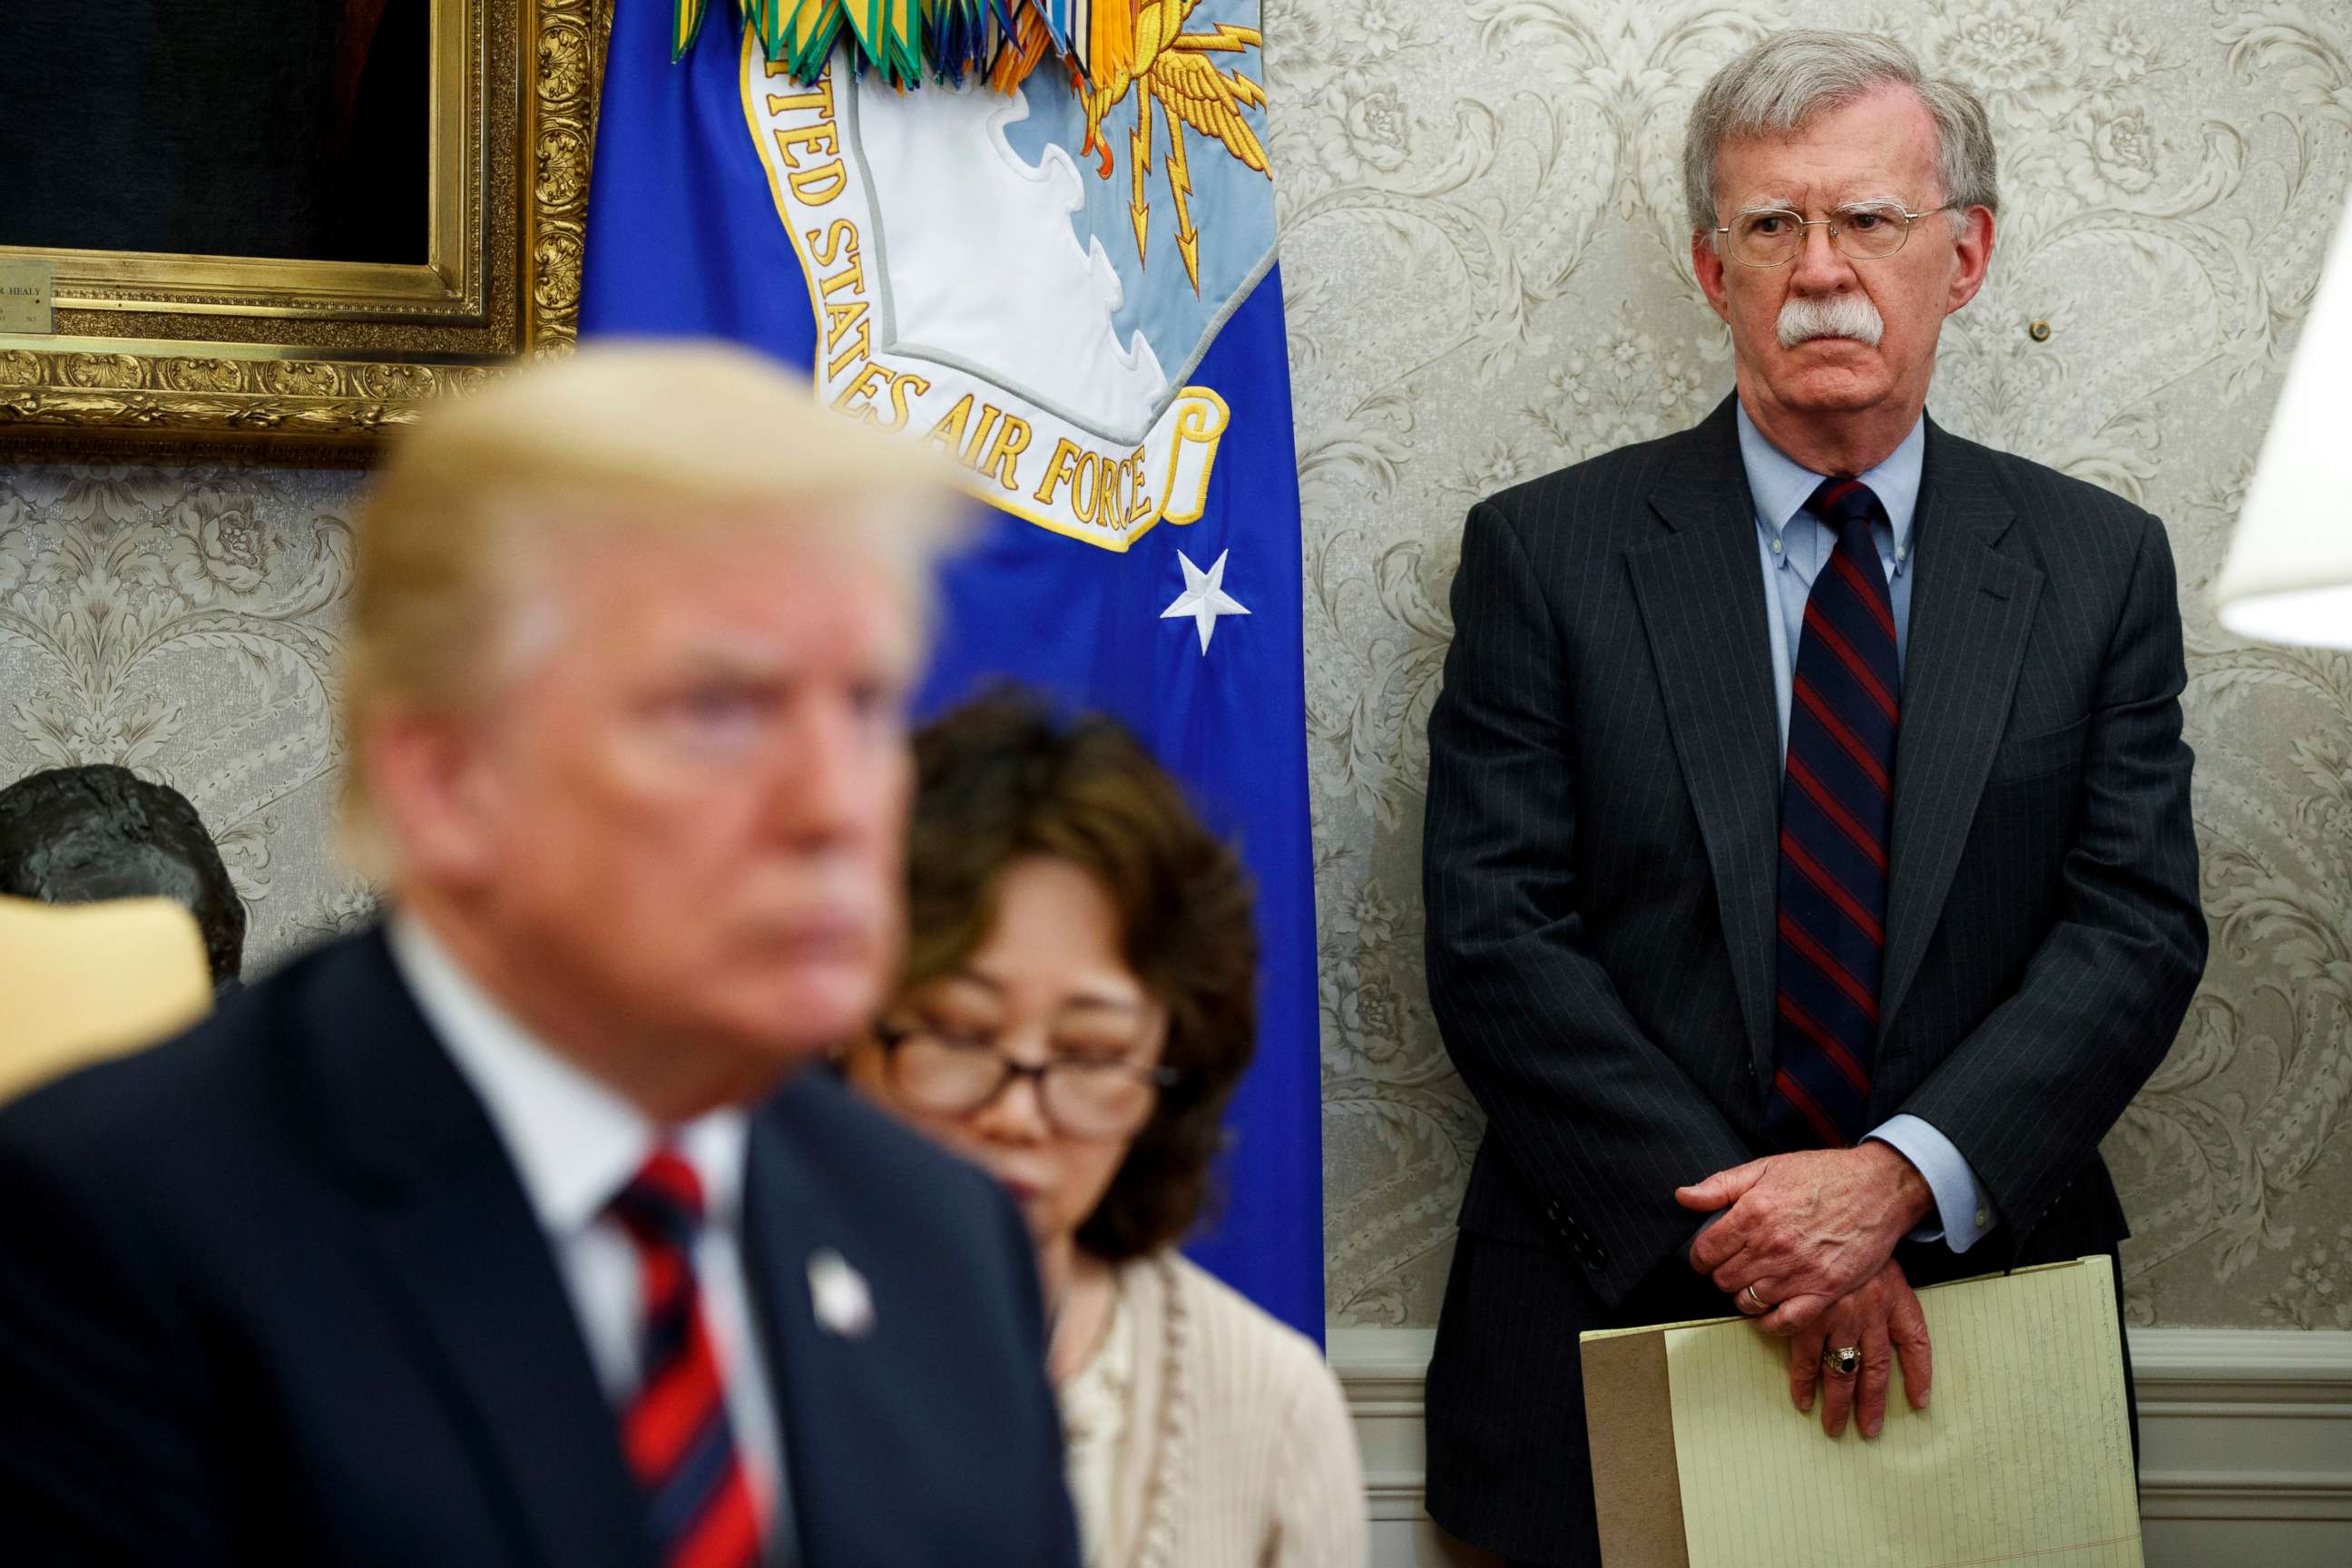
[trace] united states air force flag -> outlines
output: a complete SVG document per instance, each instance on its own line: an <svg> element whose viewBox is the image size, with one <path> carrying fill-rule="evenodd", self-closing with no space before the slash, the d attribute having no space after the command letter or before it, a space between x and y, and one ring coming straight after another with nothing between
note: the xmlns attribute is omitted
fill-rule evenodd
<svg viewBox="0 0 2352 1568"><path fill-rule="evenodd" d="M1255 0L1144 0L1134 7L1138 47L1085 91L1052 58L1009 96L983 85L894 87L836 50L821 80L799 82L723 5L673 67L674 0L619 0L596 143L581 326L590 334L723 335L807 368L818 395L845 413L936 447L961 464L985 512L982 543L946 574L942 647L921 700L930 711L1008 677L1124 719L1182 776L1211 819L1244 854L1258 889L1264 959L1259 1058L1237 1096L1225 1203L1192 1254L1286 1321L1319 1335L1322 1312L1317 1011L1304 745L1298 507Z"/></svg>

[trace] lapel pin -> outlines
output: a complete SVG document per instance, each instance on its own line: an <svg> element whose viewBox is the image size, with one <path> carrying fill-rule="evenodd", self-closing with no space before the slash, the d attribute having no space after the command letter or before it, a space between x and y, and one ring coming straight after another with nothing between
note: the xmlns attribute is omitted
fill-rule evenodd
<svg viewBox="0 0 2352 1568"><path fill-rule="evenodd" d="M811 1254L806 1266L814 1315L818 1325L828 1332L851 1341L860 1341L869 1336L875 1325L876 1318L871 1290L866 1279L836 1251L824 1247Z"/></svg>

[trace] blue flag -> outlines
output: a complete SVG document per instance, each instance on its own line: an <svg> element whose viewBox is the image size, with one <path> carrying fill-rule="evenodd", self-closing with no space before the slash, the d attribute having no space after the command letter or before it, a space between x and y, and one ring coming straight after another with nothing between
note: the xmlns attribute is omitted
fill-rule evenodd
<svg viewBox="0 0 2352 1568"><path fill-rule="evenodd" d="M1263 952L1259 1056L1236 1097L1222 1203L1191 1254L1280 1318L1319 1338L1322 1312L1318 1013L1305 753L1298 502L1255 0L1200 0L1170 36L1118 68L1124 89L1080 93L1052 58L1009 97L978 83L898 90L835 54L823 81L801 84L719 5L684 59L671 64L671 5L619 0L596 142L581 318L583 333L724 336L806 368L821 398L954 458L985 507L979 545L945 573L941 644L920 700L932 712L1006 677L1125 720L1183 780L1215 829L1239 846L1255 881Z"/></svg>

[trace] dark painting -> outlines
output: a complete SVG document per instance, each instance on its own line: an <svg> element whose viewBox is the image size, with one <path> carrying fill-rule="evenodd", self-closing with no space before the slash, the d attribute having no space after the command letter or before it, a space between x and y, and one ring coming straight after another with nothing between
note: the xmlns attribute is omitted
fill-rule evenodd
<svg viewBox="0 0 2352 1568"><path fill-rule="evenodd" d="M418 264L428 260L431 0L97 0L60 5L0 0L0 245L278 258Z"/></svg>

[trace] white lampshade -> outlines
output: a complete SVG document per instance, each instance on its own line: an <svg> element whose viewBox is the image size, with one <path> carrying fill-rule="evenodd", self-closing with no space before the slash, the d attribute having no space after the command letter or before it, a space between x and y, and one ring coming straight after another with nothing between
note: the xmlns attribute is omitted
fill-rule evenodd
<svg viewBox="0 0 2352 1568"><path fill-rule="evenodd" d="M2352 647L2352 206L2348 206L2323 268L2321 281L2287 375L2216 592L2218 618L2227 629L2241 636L2284 643Z"/></svg>

